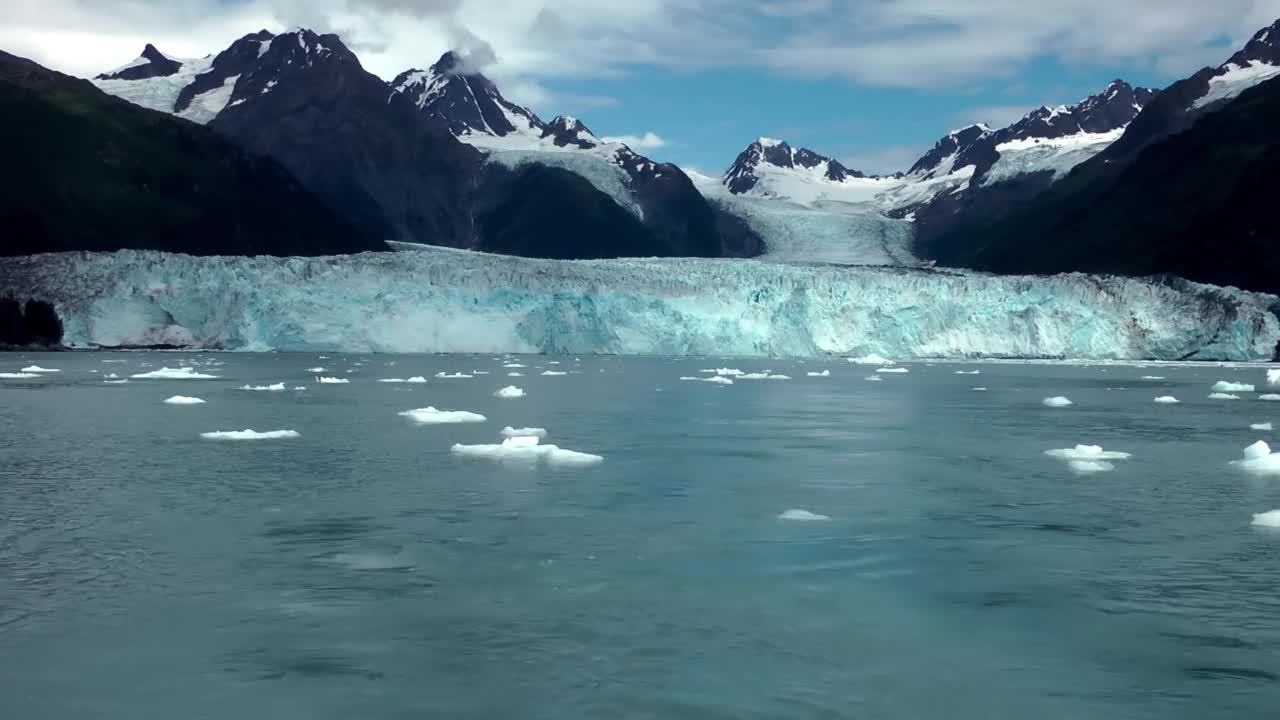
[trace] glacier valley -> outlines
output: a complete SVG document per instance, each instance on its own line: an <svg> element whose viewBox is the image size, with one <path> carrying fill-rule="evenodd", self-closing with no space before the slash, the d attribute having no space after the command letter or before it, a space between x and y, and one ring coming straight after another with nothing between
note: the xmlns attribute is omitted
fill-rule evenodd
<svg viewBox="0 0 1280 720"><path fill-rule="evenodd" d="M893 358L1003 358L1269 360L1280 336L1280 323L1270 309L1278 298L1182 281L1070 275L1028 277L883 266L796 265L743 260L645 259L594 261L547 261L424 247L417 251L309 258L198 257L151 252L65 253L0 259L0 294L52 301L65 324L65 343L71 347L177 345L193 348L268 351L589 353L688 355L800 356L877 354Z"/></svg>

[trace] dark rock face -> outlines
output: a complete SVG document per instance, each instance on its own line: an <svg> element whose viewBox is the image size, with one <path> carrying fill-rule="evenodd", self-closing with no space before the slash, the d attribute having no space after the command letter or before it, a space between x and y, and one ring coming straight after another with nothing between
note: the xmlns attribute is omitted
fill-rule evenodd
<svg viewBox="0 0 1280 720"><path fill-rule="evenodd" d="M993 132L986 125L972 125L949 133L937 142L933 148L923 156L909 169L908 174L923 174L927 176L937 169L950 157L956 155L973 146Z"/></svg>
<svg viewBox="0 0 1280 720"><path fill-rule="evenodd" d="M262 64L259 59L271 42L273 37L269 32L263 30L256 33L244 36L214 58L211 69L200 74L188 85L181 90L175 102L174 112L178 113L187 109L195 97L209 91L222 87L227 80L253 70ZM285 53L279 53L272 60L279 62Z"/></svg>
<svg viewBox="0 0 1280 720"><path fill-rule="evenodd" d="M50 303L38 300L27 300L25 303L11 297L0 298L0 347L55 347L60 345L63 335L63 323Z"/></svg>
<svg viewBox="0 0 1280 720"><path fill-rule="evenodd" d="M768 141L761 139L752 143L738 155L733 164L725 174L723 182L731 193L740 194L750 191L759 181L759 169L761 165L770 165L781 168L801 168L812 169L826 163L825 178L835 182L842 182L850 178L868 177L859 171L849 169L837 161L805 148L795 149L784 141Z"/></svg>
<svg viewBox="0 0 1280 720"><path fill-rule="evenodd" d="M276 162L248 154L211 130L107 95L88 82L53 72L22 58L0 53L0 135L10 140L6 157L7 171L0 176L0 255L20 255L69 250L109 251L128 248L199 254L278 255L316 255L386 249L382 238L345 221L304 188Z"/></svg>
<svg viewBox="0 0 1280 720"><path fill-rule="evenodd" d="M175 74L182 67L182 63L168 58L158 51L153 45L148 43L141 54L140 59L146 59L146 63L137 64L114 73L104 73L95 77L100 80L141 80L156 77L162 77Z"/></svg>
<svg viewBox="0 0 1280 720"><path fill-rule="evenodd" d="M501 95L495 84L481 73L468 71L457 54L451 51L446 53L426 71L414 69L403 72L392 81L391 87L406 97L428 118L455 136L474 132L502 137L517 131L507 114L522 118L524 123L541 133L545 125L532 111L508 101Z"/></svg>
<svg viewBox="0 0 1280 720"><path fill-rule="evenodd" d="M542 132L542 138L551 138L553 143L559 147L566 147L573 146L584 150L598 147L601 143L587 126L575 118L563 116L558 116L545 126Z"/></svg>

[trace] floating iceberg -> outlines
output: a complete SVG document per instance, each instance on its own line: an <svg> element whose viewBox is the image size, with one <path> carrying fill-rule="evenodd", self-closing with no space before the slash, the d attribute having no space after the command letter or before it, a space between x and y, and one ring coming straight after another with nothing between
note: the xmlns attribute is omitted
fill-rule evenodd
<svg viewBox="0 0 1280 720"><path fill-rule="evenodd" d="M637 259L568 262L519 258L428 248L421 251L314 258L198 257L142 251L55 254L0 258L0 295L43 298L52 302L64 324L64 342L73 347L174 344L190 347L261 351L488 352L788 356L891 354L895 357L1252 360L1269 359L1280 336L1280 321L1268 311L1276 297L1170 279L1144 279L1068 274L1047 277L999 276L955 270L776 264L749 260Z"/></svg>
<svg viewBox="0 0 1280 720"><path fill-rule="evenodd" d="M1273 425L1270 421L1265 423L1250 424L1250 429L1256 431L1269 431L1273 430Z"/></svg>
<svg viewBox="0 0 1280 720"><path fill-rule="evenodd" d="M973 370L969 371L957 370L954 374L961 375L976 375L980 374L980 370Z"/></svg>
<svg viewBox="0 0 1280 720"><path fill-rule="evenodd" d="M36 365L32 365L27 367L22 368L19 372L28 373L57 373L62 371L59 369L46 368Z"/></svg>
<svg viewBox="0 0 1280 720"><path fill-rule="evenodd" d="M1266 442L1260 440L1245 448L1243 452L1243 459L1231 462L1250 473L1261 475L1275 475L1280 474L1280 454L1273 453Z"/></svg>
<svg viewBox="0 0 1280 720"><path fill-rule="evenodd" d="M1091 445L1078 445L1073 448L1048 450L1045 454L1058 459L1087 461L1094 460L1108 460L1127 459L1131 457L1130 453L1115 451L1105 451L1101 446Z"/></svg>
<svg viewBox="0 0 1280 720"><path fill-rule="evenodd" d="M506 399L524 398L526 394L524 390L518 387L509 385L500 389L494 393L495 397Z"/></svg>
<svg viewBox="0 0 1280 720"><path fill-rule="evenodd" d="M280 430L260 432L249 429L237 431L218 431L201 433L201 438L217 440L254 440L299 438L301 434L293 430Z"/></svg>
<svg viewBox="0 0 1280 720"><path fill-rule="evenodd" d="M470 445L456 444L452 446L451 451L459 455L503 460L544 461L557 464L594 464L604 461L602 456L559 448L555 445L542 445L538 435L517 435L506 438L501 444L492 444Z"/></svg>
<svg viewBox="0 0 1280 720"><path fill-rule="evenodd" d="M320 384L348 384L350 379L327 376L317 376L314 381Z"/></svg>
<svg viewBox="0 0 1280 720"><path fill-rule="evenodd" d="M257 385L259 386L247 385L241 386L239 389L243 391L268 392L278 392L287 390L286 385L282 382L269 385Z"/></svg>
<svg viewBox="0 0 1280 720"><path fill-rule="evenodd" d="M178 380L217 379L219 376L208 374L200 373L191 367L183 367L175 369L166 367L162 367L161 369L152 371L139 373L130 376L134 379L155 379Z"/></svg>
<svg viewBox="0 0 1280 720"><path fill-rule="evenodd" d="M1112 471L1115 466L1109 462L1098 460L1072 460L1068 462L1069 469L1078 474L1091 474Z"/></svg>
<svg viewBox="0 0 1280 720"><path fill-rule="evenodd" d="M1055 408L1067 407L1074 404L1070 399L1063 396L1046 397L1042 402L1044 406Z"/></svg>
<svg viewBox="0 0 1280 720"><path fill-rule="evenodd" d="M890 366L895 364L894 361L874 353L859 357L849 358L846 360L850 363L855 364L867 365Z"/></svg>
<svg viewBox="0 0 1280 720"><path fill-rule="evenodd" d="M702 377L684 376L678 378L682 381L694 381L725 385L734 385L734 380L726 376L717 375L703 378Z"/></svg>
<svg viewBox="0 0 1280 720"><path fill-rule="evenodd" d="M512 371L514 372L510 372L506 375L509 377L523 377L523 373Z"/></svg>
<svg viewBox="0 0 1280 720"><path fill-rule="evenodd" d="M975 391L984 392L988 391L988 387L974 387L970 390Z"/></svg>
<svg viewBox="0 0 1280 720"><path fill-rule="evenodd" d="M1263 394L1260 394L1257 399L1264 401L1280 401L1280 394L1267 393Z"/></svg>
<svg viewBox="0 0 1280 720"><path fill-rule="evenodd" d="M485 422L487 418L483 415L466 411L451 411L439 410L433 407L422 408L404 411L397 413L401 416L407 417L420 424L452 424Z"/></svg>
<svg viewBox="0 0 1280 720"><path fill-rule="evenodd" d="M815 372L811 371L806 373L806 376L811 377L830 377L831 375L830 370L825 369L819 372Z"/></svg>
<svg viewBox="0 0 1280 720"><path fill-rule="evenodd" d="M740 380L791 380L789 376L781 374L775 374L768 372L760 372L758 373L747 373L740 376Z"/></svg>
<svg viewBox="0 0 1280 720"><path fill-rule="evenodd" d="M525 428L515 428L508 426L503 428L501 434L506 437L545 437L547 434L547 430L542 428L527 427Z"/></svg>
<svg viewBox="0 0 1280 720"><path fill-rule="evenodd" d="M1251 384L1238 383L1227 381L1219 381L1211 388L1216 392L1224 392L1228 393L1243 392L1255 392L1255 386Z"/></svg>
<svg viewBox="0 0 1280 720"><path fill-rule="evenodd" d="M118 379L112 380L108 379L103 381L106 384L128 384L130 380L126 379Z"/></svg>
<svg viewBox="0 0 1280 720"><path fill-rule="evenodd" d="M0 375L0 379L31 379L40 377L40 375L35 373L15 372L2 372Z"/></svg>
<svg viewBox="0 0 1280 720"><path fill-rule="evenodd" d="M1280 385L1280 369L1268 369L1266 372L1266 376L1267 384L1274 386Z"/></svg>
<svg viewBox="0 0 1280 720"><path fill-rule="evenodd" d="M1280 509L1278 509L1258 514L1254 514L1251 525L1259 527L1276 528L1280 528Z"/></svg>
<svg viewBox="0 0 1280 720"><path fill-rule="evenodd" d="M451 373L439 372L434 376L439 379L469 379L474 377L473 375L459 372L457 373Z"/></svg>
<svg viewBox="0 0 1280 720"><path fill-rule="evenodd" d="M1216 392L1209 395L1207 399L1222 400L1240 400L1239 396L1233 394L1218 392Z"/></svg>
<svg viewBox="0 0 1280 720"><path fill-rule="evenodd" d="M875 373L890 374L905 374L910 372L909 368L901 367L881 367L876 370Z"/></svg>
<svg viewBox="0 0 1280 720"><path fill-rule="evenodd" d="M306 369L306 372L313 373L321 373L326 372L326 368L319 366Z"/></svg>
<svg viewBox="0 0 1280 720"><path fill-rule="evenodd" d="M781 520L809 522L824 521L832 520L829 516L818 514L802 509L787 509L776 517Z"/></svg>
<svg viewBox="0 0 1280 720"><path fill-rule="evenodd" d="M1154 402L1158 404L1177 404L1180 402L1176 397L1172 396L1159 396L1154 398Z"/></svg>
<svg viewBox="0 0 1280 720"><path fill-rule="evenodd" d="M883 378L877 375L871 375L864 378L866 381L875 382L882 382Z"/></svg>
<svg viewBox="0 0 1280 720"><path fill-rule="evenodd" d="M541 373L542 376L564 376L568 373L560 371L547 370Z"/></svg>
<svg viewBox="0 0 1280 720"><path fill-rule="evenodd" d="M733 377L739 377L747 374L743 371L736 368L715 368L713 369L705 369L698 371L702 373L711 373L718 376Z"/></svg>
<svg viewBox="0 0 1280 720"><path fill-rule="evenodd" d="M1149 381L1159 381L1167 379L1163 376L1144 375L1139 379Z"/></svg>
<svg viewBox="0 0 1280 720"><path fill-rule="evenodd" d="M175 395L164 400L164 404L179 405L188 405L205 404L206 401L200 398L187 396Z"/></svg>

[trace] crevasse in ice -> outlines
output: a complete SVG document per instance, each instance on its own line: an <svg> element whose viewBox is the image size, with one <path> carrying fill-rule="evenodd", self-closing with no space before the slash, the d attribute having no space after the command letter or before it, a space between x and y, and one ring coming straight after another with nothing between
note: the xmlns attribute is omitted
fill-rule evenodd
<svg viewBox="0 0 1280 720"><path fill-rule="evenodd" d="M624 354L792 356L877 354L889 357L1028 357L1102 359L1268 359L1280 334L1280 325L1268 309L1276 297L1173 280L1166 282L1072 274L1047 277L1000 277L968 272L881 267L805 266L736 260L659 259L545 261L431 248L423 251L314 258L195 257L152 252L72 253L0 259L0 294L50 299L65 322L66 342L74 346L171 343L205 348L308 351L614 353Z"/></svg>

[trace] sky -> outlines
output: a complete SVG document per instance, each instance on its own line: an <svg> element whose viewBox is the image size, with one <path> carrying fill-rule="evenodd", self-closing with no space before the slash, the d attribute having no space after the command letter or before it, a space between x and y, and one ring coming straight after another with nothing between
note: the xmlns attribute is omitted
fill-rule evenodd
<svg viewBox="0 0 1280 720"><path fill-rule="evenodd" d="M975 122L1004 126L1037 106L1074 102L1102 89L1115 77L1159 89L1205 65L1218 65L1257 30L1280 18L1279 0L693 0L0 0L0 49L85 78L128 62L150 41L169 56L196 57L222 50L236 38L263 28L277 32L300 26L339 34L368 70L388 80L409 67L426 67L447 50L457 50L497 83L503 94L548 119L559 114L575 115L599 135L620 138L654 158L718 175L757 136L776 137L839 159L852 168L879 173L904 170L949 130Z"/></svg>

